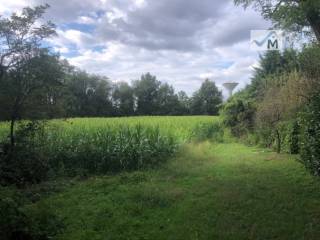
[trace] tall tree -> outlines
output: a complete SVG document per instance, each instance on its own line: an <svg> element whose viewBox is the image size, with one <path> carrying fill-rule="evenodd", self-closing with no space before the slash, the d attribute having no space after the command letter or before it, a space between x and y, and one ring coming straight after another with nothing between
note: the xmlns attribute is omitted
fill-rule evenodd
<svg viewBox="0 0 320 240"><path fill-rule="evenodd" d="M186 93L187 92L181 91L179 91L177 95L178 95L179 107L180 111L179 109L179 114L183 115L187 115L190 114L190 104L191 100L190 99Z"/></svg>
<svg viewBox="0 0 320 240"><path fill-rule="evenodd" d="M38 55L41 49L41 44L44 39L56 34L55 29L55 25L50 21L37 26L37 22L42 16L49 5L41 5L34 8L27 7L22 10L21 14L13 13L8 19L0 15L0 81L5 73L20 66L31 58Z"/></svg>
<svg viewBox="0 0 320 240"><path fill-rule="evenodd" d="M174 89L173 87L166 83L164 84L162 84L159 89L158 100L158 110L157 114L160 115L177 115L179 112L179 105L178 96L175 94Z"/></svg>
<svg viewBox="0 0 320 240"><path fill-rule="evenodd" d="M220 105L222 102L222 95L221 91L219 91L214 82L208 80L207 78L202 84L199 90L193 95L191 109L193 114L215 115L217 115L218 114Z"/></svg>
<svg viewBox="0 0 320 240"><path fill-rule="evenodd" d="M50 22L39 25L39 20L49 6L47 5L32 8L28 7L22 10L21 14L14 13L8 18L0 16L0 85L5 81L10 81L9 85L14 84L15 92L14 90L13 100L10 111L10 140L12 150L14 145L14 126L16 121L20 114L23 105L28 98L34 91L57 82L56 75L51 76L47 74L45 67L53 63L52 59L46 62L47 58L50 58L48 50L41 45L43 40L50 37L55 34L55 26Z"/></svg>
<svg viewBox="0 0 320 240"><path fill-rule="evenodd" d="M157 80L155 76L153 76L149 73L142 75L140 80L135 81L133 84L134 92L136 99L136 110L137 114L142 115L153 115L157 112L159 107L158 104L159 89L161 84L161 82Z"/></svg>
<svg viewBox="0 0 320 240"><path fill-rule="evenodd" d="M267 51L264 55L260 56L260 63L258 68L255 68L254 76L253 76L251 84L247 88L248 94L249 92L250 97L255 98L260 100L263 98L266 91L270 86L278 85L279 86L284 84L281 80L278 76L284 73L298 70L299 66L298 53L294 50L290 49L283 52L275 51Z"/></svg>
<svg viewBox="0 0 320 240"><path fill-rule="evenodd" d="M112 96L113 96L113 100L116 110L116 114L122 116L129 116L134 114L134 99L133 90L129 85L129 84L125 82L121 82L117 84L116 83Z"/></svg>
<svg viewBox="0 0 320 240"><path fill-rule="evenodd" d="M113 111L111 97L111 91L112 87L110 82L107 77L95 75L91 75L84 71L76 70L78 69L73 70L71 69L68 75L66 83L67 92L65 97L66 99L66 108L68 108L71 116L109 116L113 114Z"/></svg>
<svg viewBox="0 0 320 240"><path fill-rule="evenodd" d="M313 31L318 41L320 42L320 0L273 0L275 1L267 0L234 0L235 4L239 5L243 5L245 8L252 5L259 10L264 18L268 19L273 21L275 27L281 28L296 32L304 31L306 27L310 27Z"/></svg>

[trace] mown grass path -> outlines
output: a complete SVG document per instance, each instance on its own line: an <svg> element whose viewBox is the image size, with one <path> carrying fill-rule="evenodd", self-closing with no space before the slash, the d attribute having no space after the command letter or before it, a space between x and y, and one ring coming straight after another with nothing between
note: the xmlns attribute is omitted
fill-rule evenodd
<svg viewBox="0 0 320 240"><path fill-rule="evenodd" d="M183 148L180 154L160 169L93 178L79 182L59 193L49 196L43 201L51 205L65 221L66 227L63 234L59 235L57 239L152 239L258 239L320 239L320 182L306 172L302 165L291 156L285 155L280 155L261 149L248 147L235 143L216 144L206 143L188 145Z"/></svg>

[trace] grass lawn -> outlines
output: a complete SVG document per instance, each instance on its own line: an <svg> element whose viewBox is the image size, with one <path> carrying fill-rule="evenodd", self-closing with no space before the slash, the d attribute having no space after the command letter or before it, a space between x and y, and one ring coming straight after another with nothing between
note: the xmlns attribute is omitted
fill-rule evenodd
<svg viewBox="0 0 320 240"><path fill-rule="evenodd" d="M290 240L305 239L320 239L320 189L319 180L309 175L300 163L295 160L293 156L278 154L261 149L249 147L235 143L214 144L206 143L185 145L177 156L160 169L128 173L112 176L99 177L77 182L60 192L51 195L42 200L38 204L45 203L51 205L64 220L66 226L63 233L58 235L58 239L94 240L99 239L190 239L194 240L199 239L286 239Z"/></svg>

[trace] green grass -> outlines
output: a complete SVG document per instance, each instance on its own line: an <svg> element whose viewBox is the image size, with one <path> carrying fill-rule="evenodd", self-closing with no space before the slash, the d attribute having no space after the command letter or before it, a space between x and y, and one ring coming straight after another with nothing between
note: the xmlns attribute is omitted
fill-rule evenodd
<svg viewBox="0 0 320 240"><path fill-rule="evenodd" d="M222 138L223 133L220 118L211 116L165 117L154 116L154 117L99 118L78 118L62 120L61 119L48 121L43 130L34 135L30 139L30 146L34 146L34 152L41 156L48 164L48 174L52 178L59 176L72 176L102 174L120 172L126 170L136 170L155 167L165 162L178 149L180 145L192 140L215 139ZM0 128L0 140L5 138L5 132L8 132L8 123L1 123ZM31 149L27 147L20 152L27 153ZM19 138L16 138L16 142L19 143ZM22 126L25 121L18 124ZM26 144L21 144L22 148Z"/></svg>
<svg viewBox="0 0 320 240"><path fill-rule="evenodd" d="M54 137L64 138L77 133L84 133L97 131L101 131L118 128L120 126L126 126L133 127L137 125L141 125L145 127L159 127L162 133L167 134L169 133L173 135L181 142L191 138L193 129L202 123L210 123L219 121L219 117L207 116L140 116L138 117L127 117L105 118L82 118L60 119L47 121L50 129ZM9 122L0 122L0 139L5 138L9 132Z"/></svg>
<svg viewBox="0 0 320 240"><path fill-rule="evenodd" d="M178 154L159 169L124 173L112 176L96 177L76 182L71 187L68 183L62 192L55 193L42 199L38 204L45 203L51 205L58 215L64 219L65 225L64 232L56 237L59 239L96 240L101 239L233 239L289 239L319 239L320 233L320 188L319 181L307 173L301 164L296 161L293 156L278 154L272 152L235 143L214 144L205 142L200 144L188 144L182 147Z"/></svg>

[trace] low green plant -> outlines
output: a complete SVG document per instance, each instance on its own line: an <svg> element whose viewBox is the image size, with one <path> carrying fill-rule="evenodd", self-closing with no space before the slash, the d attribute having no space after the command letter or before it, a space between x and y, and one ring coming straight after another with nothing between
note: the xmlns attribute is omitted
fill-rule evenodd
<svg viewBox="0 0 320 240"><path fill-rule="evenodd" d="M19 191L13 188L4 187L0 187L0 235L2 240L15 240L19 239L36 240L48 240L50 239L63 230L64 226L62 219L58 217L50 206L44 203L40 203L36 205L32 205L30 201Z"/></svg>

